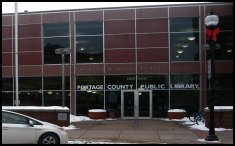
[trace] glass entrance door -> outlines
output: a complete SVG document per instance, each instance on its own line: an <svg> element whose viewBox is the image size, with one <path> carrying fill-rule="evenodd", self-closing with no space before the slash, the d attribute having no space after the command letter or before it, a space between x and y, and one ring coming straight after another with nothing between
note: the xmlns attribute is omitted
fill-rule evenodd
<svg viewBox="0 0 235 146"><path fill-rule="evenodd" d="M121 94L121 118L124 119L139 119L148 118L152 118L152 91L150 90L137 91L135 90L123 90Z"/></svg>

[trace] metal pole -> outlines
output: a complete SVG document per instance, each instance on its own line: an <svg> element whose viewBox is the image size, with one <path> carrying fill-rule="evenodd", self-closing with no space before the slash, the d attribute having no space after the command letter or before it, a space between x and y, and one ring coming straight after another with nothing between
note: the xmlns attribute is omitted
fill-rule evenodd
<svg viewBox="0 0 235 146"><path fill-rule="evenodd" d="M210 116L209 129L209 133L207 137L206 136L205 140L212 141L217 141L219 140L217 136L215 134L215 129L214 114L214 103L215 99L214 98L216 97L212 97L209 102L210 102L209 108L210 110ZM214 96L214 92L215 90L213 85L214 83L214 74L215 70L214 63L214 52L213 43L209 45L211 45L211 48L210 48L212 52L211 53L211 78L210 82L211 92L210 96Z"/></svg>
<svg viewBox="0 0 235 146"><path fill-rule="evenodd" d="M64 53L62 53L62 107L66 106L65 105L65 86L64 73Z"/></svg>
<svg viewBox="0 0 235 146"><path fill-rule="evenodd" d="M16 98L15 102L16 106L19 106L19 96L18 92L19 94L18 83L18 5L16 1L15 4L15 79L16 85L15 83L16 88L15 90L16 94Z"/></svg>

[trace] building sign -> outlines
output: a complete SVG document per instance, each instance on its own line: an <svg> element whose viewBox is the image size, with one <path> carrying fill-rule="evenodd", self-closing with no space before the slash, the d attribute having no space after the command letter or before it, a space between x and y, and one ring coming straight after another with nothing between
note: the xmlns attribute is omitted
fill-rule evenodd
<svg viewBox="0 0 235 146"><path fill-rule="evenodd" d="M165 84L141 84L140 87L142 89L165 89Z"/></svg>
<svg viewBox="0 0 235 146"><path fill-rule="evenodd" d="M77 89L80 90L103 90L103 85L77 85Z"/></svg>
<svg viewBox="0 0 235 146"><path fill-rule="evenodd" d="M199 84L176 84L172 85L171 83L170 88L173 89L199 89Z"/></svg>
<svg viewBox="0 0 235 146"><path fill-rule="evenodd" d="M133 86L135 85L107 85L107 89L133 89Z"/></svg>
<svg viewBox="0 0 235 146"><path fill-rule="evenodd" d="M170 89L199 89L199 84L170 84ZM109 85L105 86L108 87L105 89L114 90L121 90L134 89L134 85L125 84L123 85ZM103 90L104 88L104 86L102 85L77 85L77 90ZM165 84L141 84L139 88L142 89L165 89Z"/></svg>

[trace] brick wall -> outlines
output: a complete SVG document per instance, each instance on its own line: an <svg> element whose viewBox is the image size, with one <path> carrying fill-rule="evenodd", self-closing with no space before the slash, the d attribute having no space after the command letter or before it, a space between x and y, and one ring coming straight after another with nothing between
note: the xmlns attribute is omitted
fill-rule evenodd
<svg viewBox="0 0 235 146"><path fill-rule="evenodd" d="M233 129L233 109L231 110L214 110L214 116L215 128L222 128ZM205 116L206 120L205 125L208 129L209 128L210 116L210 111L208 110L205 111Z"/></svg>

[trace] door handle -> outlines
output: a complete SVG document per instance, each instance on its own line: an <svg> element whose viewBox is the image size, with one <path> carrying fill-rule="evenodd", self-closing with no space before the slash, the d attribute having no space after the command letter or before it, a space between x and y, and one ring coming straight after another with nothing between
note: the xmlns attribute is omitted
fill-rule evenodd
<svg viewBox="0 0 235 146"><path fill-rule="evenodd" d="M4 127L2 127L2 130L8 130L10 128Z"/></svg>

